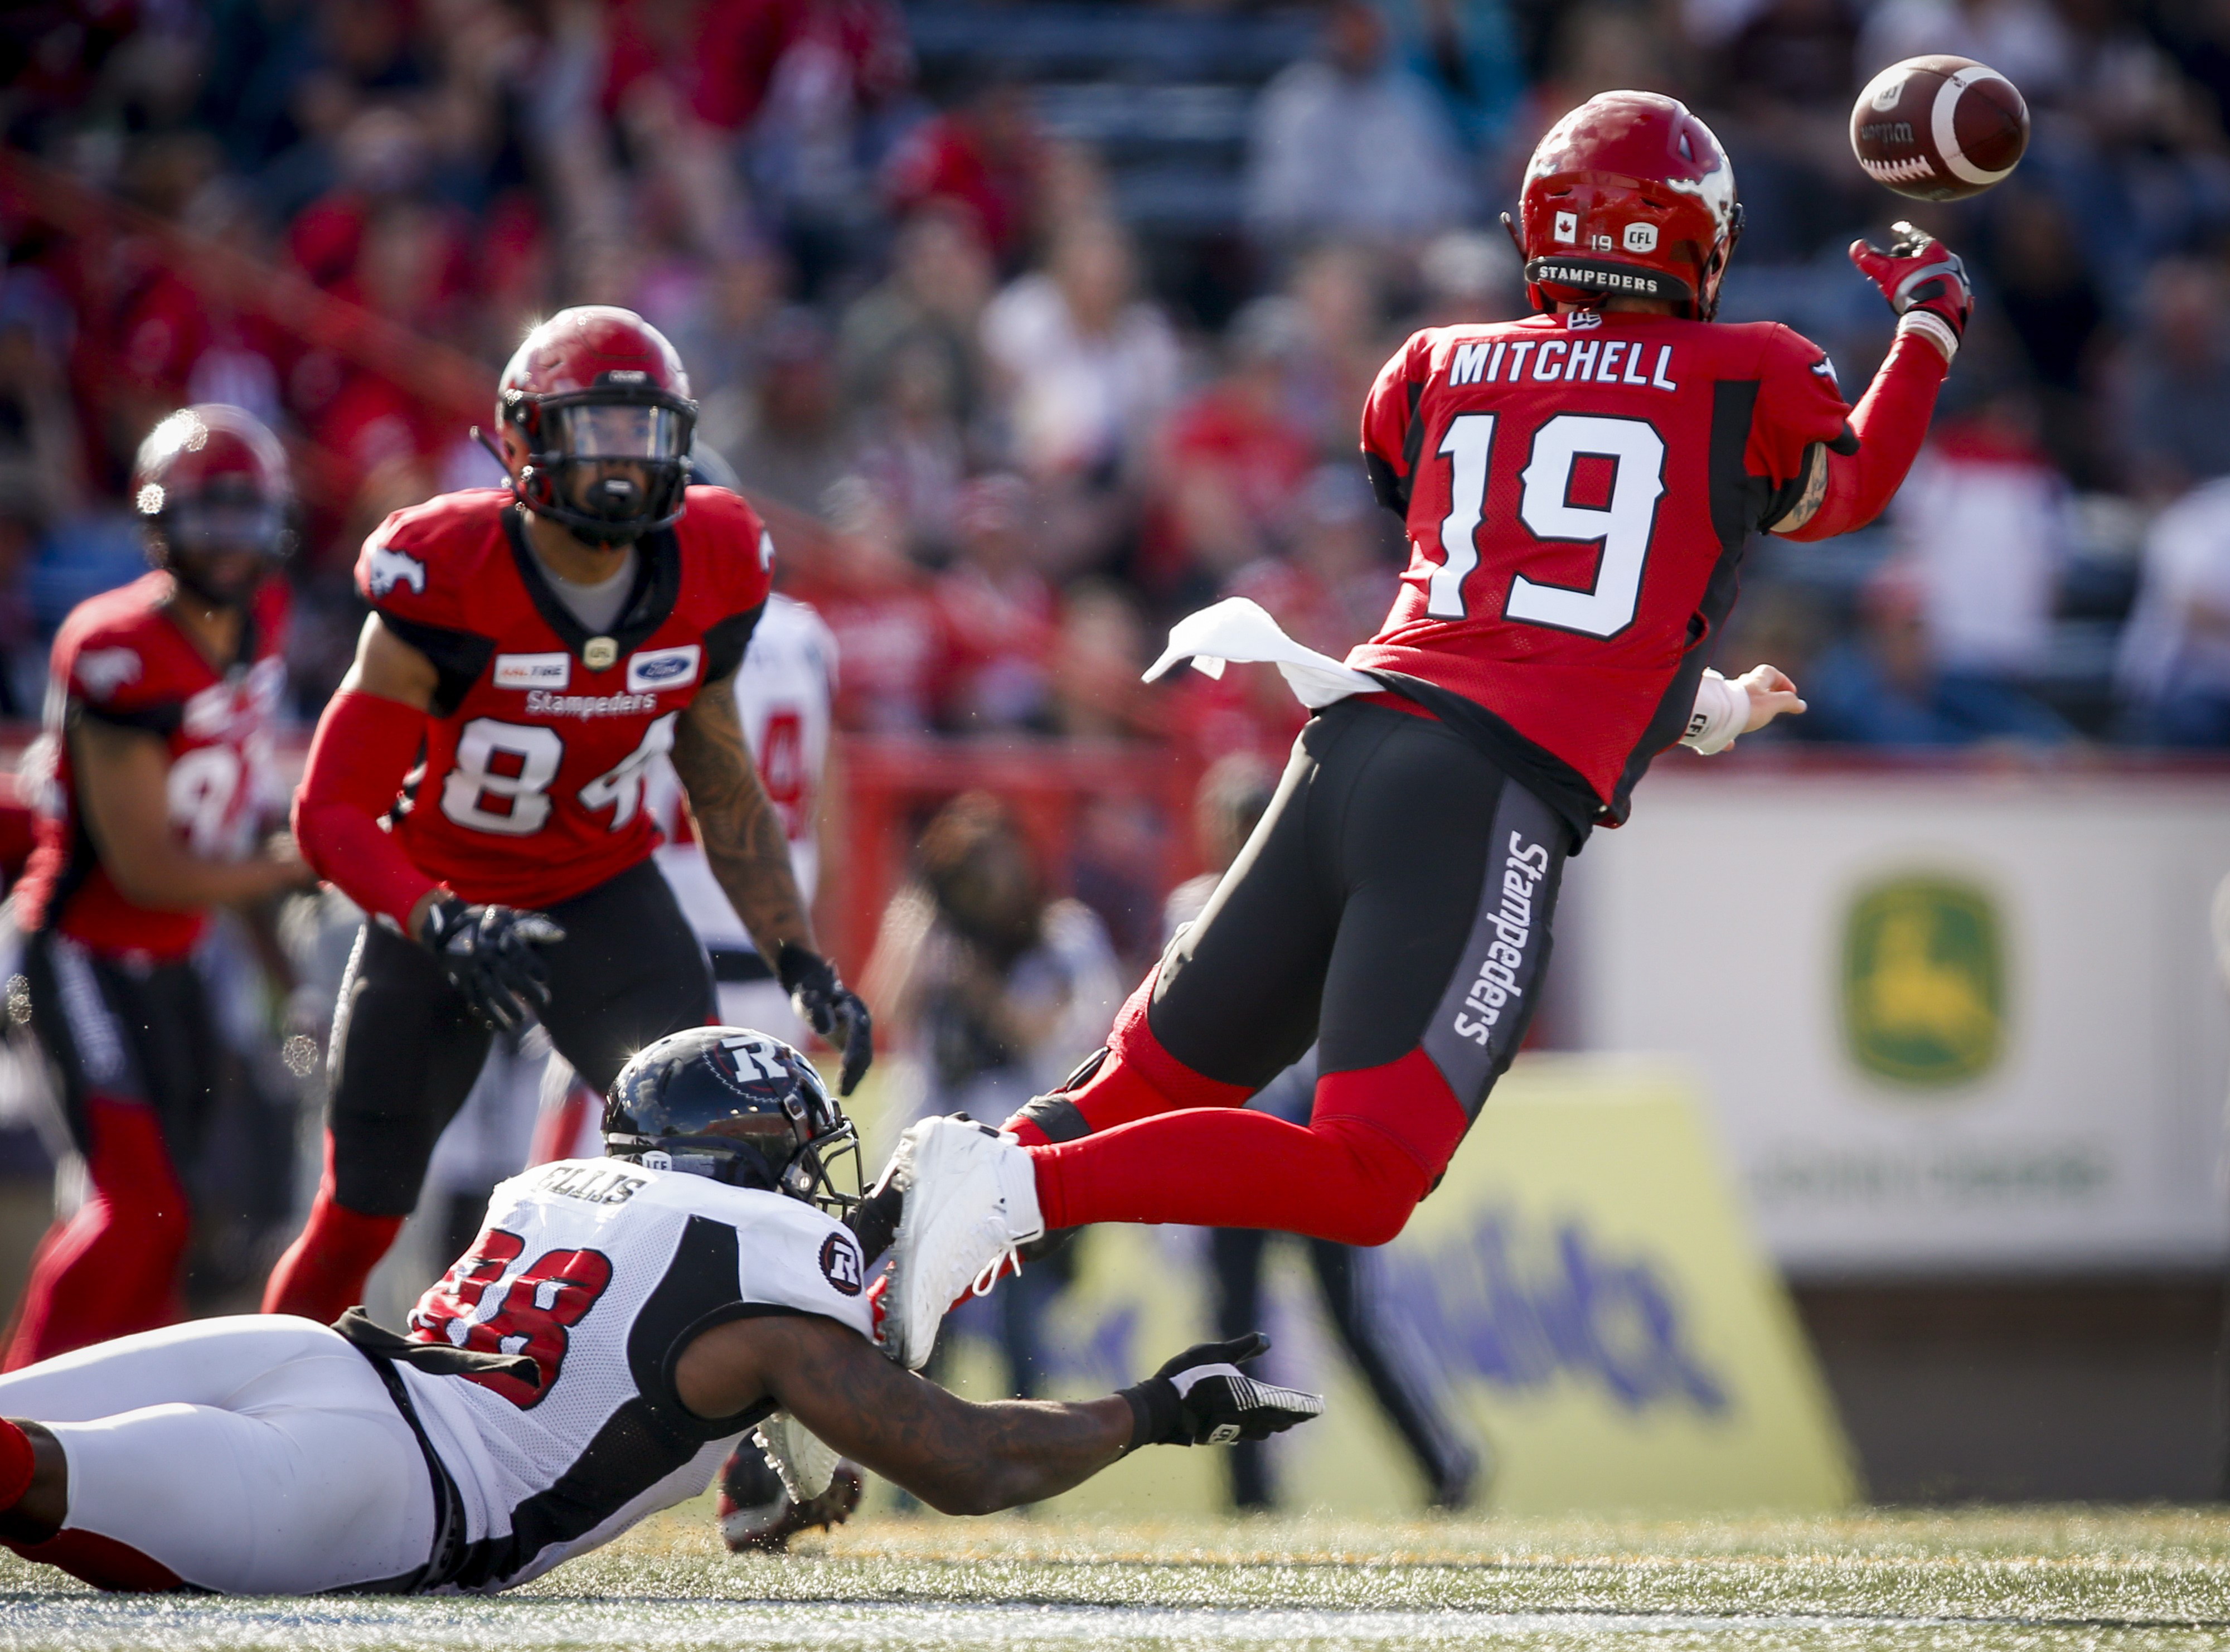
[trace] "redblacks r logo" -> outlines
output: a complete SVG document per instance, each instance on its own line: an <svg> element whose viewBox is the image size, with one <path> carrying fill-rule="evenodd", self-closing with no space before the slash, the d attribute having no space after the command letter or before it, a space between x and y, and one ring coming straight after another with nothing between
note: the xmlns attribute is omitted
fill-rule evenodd
<svg viewBox="0 0 2230 1652"><path fill-rule="evenodd" d="M855 1245L848 1233L830 1233L818 1253L820 1267L829 1285L840 1294L848 1297L859 1295L863 1288L861 1260Z"/></svg>

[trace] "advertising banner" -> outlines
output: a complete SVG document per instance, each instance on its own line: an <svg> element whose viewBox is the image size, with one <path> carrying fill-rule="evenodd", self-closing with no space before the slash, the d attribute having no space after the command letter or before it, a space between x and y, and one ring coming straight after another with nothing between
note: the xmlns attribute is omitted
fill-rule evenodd
<svg viewBox="0 0 2230 1652"><path fill-rule="evenodd" d="M1772 1254L1795 1274L1811 1277L2182 1268L2219 1265L2230 1242L2230 1204L2219 1177L2230 1051L2230 1005L2211 953L2208 903L2230 867L2230 778L2123 773L1770 774L1707 769L1674 758L1649 782L1629 826L1595 836L1569 873L1558 942L1581 1042L1595 1049L1677 1053L1699 1074L1720 1135Z"/></svg>
<svg viewBox="0 0 2230 1652"><path fill-rule="evenodd" d="M1496 1091L1446 1178L1393 1244L1364 1255L1376 1320L1440 1384L1453 1420L1490 1465L1480 1506L1499 1512L1834 1510L1852 1500L1854 1483L1833 1410L1777 1281L1734 1204L1690 1081L1662 1064L1554 1056L1524 1058ZM1047 1354L1055 1396L1105 1394L1211 1333L1205 1236L1197 1229L1105 1225L1079 1238L1077 1278L1046 1310ZM1283 1507L1350 1513L1416 1512L1425 1502L1424 1481L1331 1337L1297 1240L1279 1241L1264 1326L1277 1345L1264 1362L1269 1378L1327 1392L1329 1414L1274 1443L1274 1473ZM1206 1449L1144 1452L1054 1503L1060 1509L1167 1513L1226 1507L1226 1452ZM993 1346L988 1301L952 1320L952 1380L977 1397L1010 1391Z"/></svg>

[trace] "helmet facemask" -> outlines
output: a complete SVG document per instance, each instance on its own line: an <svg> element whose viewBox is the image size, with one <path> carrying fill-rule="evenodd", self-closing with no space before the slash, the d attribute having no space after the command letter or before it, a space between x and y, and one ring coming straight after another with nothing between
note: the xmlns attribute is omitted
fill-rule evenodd
<svg viewBox="0 0 2230 1652"><path fill-rule="evenodd" d="M179 502L147 521L151 560L171 574L179 584L214 605L243 608L274 570L291 552L293 539L284 507L261 499L213 497Z"/></svg>
<svg viewBox="0 0 2230 1652"><path fill-rule="evenodd" d="M681 513L696 416L695 403L648 383L630 385L616 371L593 389L539 397L514 390L503 392L501 416L521 435L528 451L517 475L515 491L528 510L558 522L582 540L604 545L626 544L673 522Z"/></svg>

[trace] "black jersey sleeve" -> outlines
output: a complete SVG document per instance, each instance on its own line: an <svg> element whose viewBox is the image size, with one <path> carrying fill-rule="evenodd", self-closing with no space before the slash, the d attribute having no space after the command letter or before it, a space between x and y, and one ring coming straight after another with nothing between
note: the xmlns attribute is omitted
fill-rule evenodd
<svg viewBox="0 0 2230 1652"><path fill-rule="evenodd" d="M705 662L703 681L708 684L721 681L732 675L743 661L750 641L766 608L764 600L757 606L715 623L704 634Z"/></svg>
<svg viewBox="0 0 2230 1652"><path fill-rule="evenodd" d="M439 718L452 715L487 667L495 645L492 638L383 612L380 622L396 636L427 657L435 667L438 676L431 712Z"/></svg>

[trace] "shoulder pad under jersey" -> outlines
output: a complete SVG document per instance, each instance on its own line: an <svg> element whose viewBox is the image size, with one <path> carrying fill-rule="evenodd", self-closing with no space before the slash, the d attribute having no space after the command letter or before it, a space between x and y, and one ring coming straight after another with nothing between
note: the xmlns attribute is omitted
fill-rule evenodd
<svg viewBox="0 0 2230 1652"><path fill-rule="evenodd" d="M492 559L508 565L511 554L504 526L504 513L513 503L507 489L462 490L391 513L366 540L354 571L359 592L377 611L446 629L471 629L475 590Z"/></svg>
<svg viewBox="0 0 2230 1652"><path fill-rule="evenodd" d="M68 616L57 633L50 656L55 674L65 680L72 697L98 711L125 712L179 700L201 685L178 681L179 641L155 605L164 588L152 574L83 602Z"/></svg>
<svg viewBox="0 0 2230 1652"><path fill-rule="evenodd" d="M693 571L705 571L719 582L719 606L727 611L743 612L764 603L770 589L775 553L772 539L756 510L744 496L725 488L699 484L686 489L686 512L674 527L680 547Z"/></svg>

